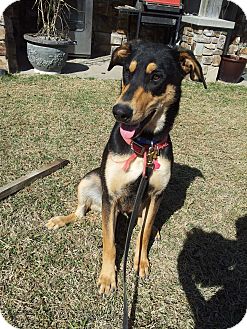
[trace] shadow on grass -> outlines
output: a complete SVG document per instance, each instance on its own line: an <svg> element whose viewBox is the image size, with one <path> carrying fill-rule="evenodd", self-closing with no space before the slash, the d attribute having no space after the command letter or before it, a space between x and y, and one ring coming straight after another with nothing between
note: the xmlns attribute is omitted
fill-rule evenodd
<svg viewBox="0 0 247 329"><path fill-rule="evenodd" d="M164 195L157 215L154 224L156 228L160 231L162 227L167 221L175 212L183 207L186 197L187 190L193 181L198 177L204 178L204 177L200 170L189 166L176 163L174 163L172 171L172 176L170 181L165 191L164 190ZM150 248L153 242L154 241L150 241Z"/></svg>
<svg viewBox="0 0 247 329"><path fill-rule="evenodd" d="M155 222L155 227L160 231L162 227L173 214L183 206L186 198L186 194L187 190L196 177L203 177L201 171L196 168L193 168L186 165L175 163L173 167L172 177L165 191ZM116 265L118 270L119 270L124 251L125 240L127 233L128 226L129 222L125 216L121 215L118 218L116 229L116 238L117 256ZM138 301L138 284L140 278L136 277L135 284L132 301L129 323L129 328L133 328L135 320L136 308ZM150 249L154 241L154 237L150 239L149 248Z"/></svg>
<svg viewBox="0 0 247 329"><path fill-rule="evenodd" d="M223 329L230 328L240 322L245 314L247 306L247 216L239 218L236 222L236 240L228 240L216 232L207 233L198 228L193 229L189 232L186 240L178 259L178 268L179 278L193 313L195 324L195 329Z"/></svg>

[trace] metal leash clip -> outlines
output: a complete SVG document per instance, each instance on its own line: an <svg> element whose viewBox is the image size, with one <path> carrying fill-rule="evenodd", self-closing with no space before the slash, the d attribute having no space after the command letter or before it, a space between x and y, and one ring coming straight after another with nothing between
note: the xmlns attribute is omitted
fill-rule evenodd
<svg viewBox="0 0 247 329"><path fill-rule="evenodd" d="M153 169L154 167L154 160L158 160L157 159L159 155L159 149L155 147L152 145L153 146L149 147L147 155L147 167L149 167Z"/></svg>

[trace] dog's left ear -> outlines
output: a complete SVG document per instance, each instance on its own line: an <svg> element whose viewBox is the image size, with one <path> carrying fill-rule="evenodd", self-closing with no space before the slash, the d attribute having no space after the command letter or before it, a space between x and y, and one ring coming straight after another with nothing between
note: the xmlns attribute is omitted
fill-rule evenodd
<svg viewBox="0 0 247 329"><path fill-rule="evenodd" d="M131 46L129 43L125 43L119 47L116 48L113 52L111 58L110 65L109 63L108 71L110 71L114 66L118 65L123 66L124 60L130 55L131 51Z"/></svg>
<svg viewBox="0 0 247 329"><path fill-rule="evenodd" d="M203 83L205 89L207 89L207 87L202 70L200 63L199 63L195 57L195 56L192 51L186 49L180 48L178 49L179 55L179 59L184 75L190 74L190 78L194 81L198 81Z"/></svg>

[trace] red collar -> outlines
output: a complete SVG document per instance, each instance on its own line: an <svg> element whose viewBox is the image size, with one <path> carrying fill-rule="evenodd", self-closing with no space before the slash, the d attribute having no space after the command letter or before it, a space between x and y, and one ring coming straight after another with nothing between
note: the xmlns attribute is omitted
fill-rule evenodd
<svg viewBox="0 0 247 329"><path fill-rule="evenodd" d="M143 145L139 144L133 140L125 138L125 137L120 133L125 142L130 145L130 146L134 153L125 161L123 168L124 171L128 171L129 168L131 163L138 157L144 157L143 175L145 175L146 169L147 166L152 167L153 170L157 170L161 167L158 161L158 157L160 153L160 150L166 148L169 144L167 141L167 136L161 141L158 143L152 144L152 146L145 144Z"/></svg>
<svg viewBox="0 0 247 329"><path fill-rule="evenodd" d="M160 142L155 144L151 144L151 146L146 144L142 145L138 143L135 141L131 141L130 144L131 149L139 156L143 156L145 152L148 152L150 148L153 148L158 154L159 156L159 150L162 149L163 149L168 146L167 137L162 141Z"/></svg>

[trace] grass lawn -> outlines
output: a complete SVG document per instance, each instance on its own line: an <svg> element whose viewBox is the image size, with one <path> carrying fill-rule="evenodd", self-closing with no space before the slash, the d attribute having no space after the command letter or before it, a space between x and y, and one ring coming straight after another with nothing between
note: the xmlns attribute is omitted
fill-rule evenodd
<svg viewBox="0 0 247 329"><path fill-rule="evenodd" d="M119 92L119 82L90 80L65 77L15 76L0 80L0 112L1 132L0 155L0 186L5 184L59 157L70 160L70 165L39 181L1 202L0 207L0 294L1 312L8 322L19 328L80 329L119 328L122 320L122 283L121 264L118 276L118 290L109 297L100 297L95 284L100 271L102 247L100 214L90 212L86 218L56 231L48 231L44 225L51 216L71 212L76 204L76 187L84 173L99 165L102 151L114 121L110 110ZM137 280L132 269L132 248L130 253L128 269L129 306L132 328L220 329L231 327L241 319L247 306L247 228L246 191L247 187L246 170L246 125L247 91L246 87L218 83L209 85L206 91L201 84L185 82L179 115L172 133L175 158L173 177L167 189L157 219L157 224L161 229L161 240L153 242L150 250L151 272L148 280ZM118 249L122 249L121 240L118 236Z"/></svg>

